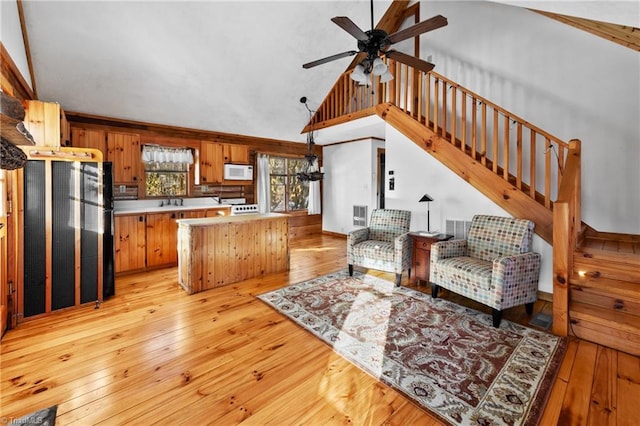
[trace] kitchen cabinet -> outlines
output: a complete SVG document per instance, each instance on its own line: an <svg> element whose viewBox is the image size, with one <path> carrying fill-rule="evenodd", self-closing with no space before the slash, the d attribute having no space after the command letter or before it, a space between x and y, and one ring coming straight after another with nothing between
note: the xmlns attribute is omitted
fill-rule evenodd
<svg viewBox="0 0 640 426"><path fill-rule="evenodd" d="M249 152L248 147L244 145L232 144L223 144L223 163L244 164L249 164Z"/></svg>
<svg viewBox="0 0 640 426"><path fill-rule="evenodd" d="M115 256L115 272L121 272L146 268L146 214L136 214L134 215L116 215L114 220L115 226L114 236Z"/></svg>
<svg viewBox="0 0 640 426"><path fill-rule="evenodd" d="M91 148L99 150L103 156L103 161L107 161L107 143L106 132L102 130L89 129L73 127L71 130L71 145L74 147Z"/></svg>
<svg viewBox="0 0 640 426"><path fill-rule="evenodd" d="M205 185L208 184L217 184L222 183L223 179L223 167L224 161L223 144L215 142L203 141L201 143L200 158L200 183Z"/></svg>
<svg viewBox="0 0 640 426"><path fill-rule="evenodd" d="M25 112L24 125L30 133L38 146L50 146L54 147L70 145L70 127L65 115L64 111L58 103L32 100L25 101Z"/></svg>
<svg viewBox="0 0 640 426"><path fill-rule="evenodd" d="M177 225L176 221L181 215L177 212L168 212L166 213L159 213L147 214L146 229L146 250L147 258L146 267L152 267L166 265L172 265L177 263Z"/></svg>
<svg viewBox="0 0 640 426"><path fill-rule="evenodd" d="M135 134L116 132L107 132L107 161L113 162L113 181L115 185L137 184L141 179L141 161L140 138L139 134Z"/></svg>

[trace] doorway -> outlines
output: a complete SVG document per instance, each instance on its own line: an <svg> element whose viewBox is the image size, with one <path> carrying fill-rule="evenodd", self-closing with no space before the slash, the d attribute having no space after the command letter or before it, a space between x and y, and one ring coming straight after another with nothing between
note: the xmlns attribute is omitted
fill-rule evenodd
<svg viewBox="0 0 640 426"><path fill-rule="evenodd" d="M377 208L381 209L385 209L385 176L386 172L385 159L385 148L378 148L377 151Z"/></svg>

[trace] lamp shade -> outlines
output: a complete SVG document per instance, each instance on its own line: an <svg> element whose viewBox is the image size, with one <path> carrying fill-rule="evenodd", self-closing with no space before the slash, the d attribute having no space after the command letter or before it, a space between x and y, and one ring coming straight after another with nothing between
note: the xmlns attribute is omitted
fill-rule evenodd
<svg viewBox="0 0 640 426"><path fill-rule="evenodd" d="M380 81L381 83L385 83L390 81L393 80L394 77L390 70L387 67L387 69L380 77Z"/></svg>
<svg viewBox="0 0 640 426"><path fill-rule="evenodd" d="M430 196L428 194L424 194L420 200L418 201L421 202L431 202L435 200Z"/></svg>
<svg viewBox="0 0 640 426"><path fill-rule="evenodd" d="M383 61L378 57L373 61L372 66L372 73L375 75L381 75L385 73L387 71L387 67Z"/></svg>
<svg viewBox="0 0 640 426"><path fill-rule="evenodd" d="M354 69L350 76L351 78L352 79L358 82L360 82L366 77L364 71L364 67L361 65L357 65Z"/></svg>

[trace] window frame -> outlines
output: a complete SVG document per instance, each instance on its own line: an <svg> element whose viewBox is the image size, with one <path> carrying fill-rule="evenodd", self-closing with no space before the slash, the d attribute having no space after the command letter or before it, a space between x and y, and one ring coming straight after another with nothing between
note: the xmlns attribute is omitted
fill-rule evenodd
<svg viewBox="0 0 640 426"><path fill-rule="evenodd" d="M269 197L273 193L272 184L272 177L285 177L285 199L284 201L285 209L281 210L273 210L273 203L271 206L270 211L275 213L296 214L304 214L308 213L309 191L307 181L306 208L293 210L289 208L290 202L290 194L291 182L294 178L297 183L298 180L296 174L301 170L296 170L294 174L289 174L289 160L303 161L305 160L305 156L285 155L280 154L278 155L269 155L270 159L281 159L285 160L284 169L286 172L285 174L273 172L270 163L269 172Z"/></svg>

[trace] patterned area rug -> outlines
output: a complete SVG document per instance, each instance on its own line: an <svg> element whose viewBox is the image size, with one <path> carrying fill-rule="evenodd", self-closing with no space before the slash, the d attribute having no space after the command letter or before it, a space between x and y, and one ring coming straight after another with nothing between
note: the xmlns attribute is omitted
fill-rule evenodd
<svg viewBox="0 0 640 426"><path fill-rule="evenodd" d="M263 294L258 297L333 347L336 352L438 416L453 424L499 424L522 425L537 424L566 347L567 340L503 320L499 329L493 328L491 316L405 287L395 287L393 283L368 275L356 273L350 278L345 270Z"/></svg>

